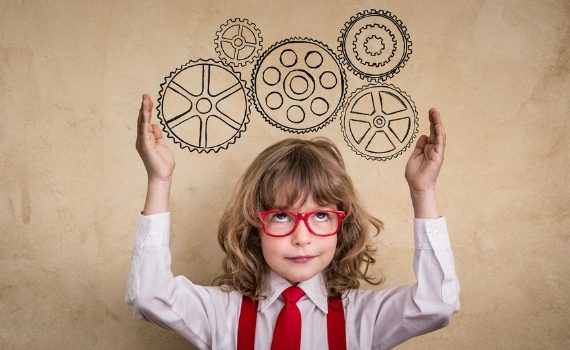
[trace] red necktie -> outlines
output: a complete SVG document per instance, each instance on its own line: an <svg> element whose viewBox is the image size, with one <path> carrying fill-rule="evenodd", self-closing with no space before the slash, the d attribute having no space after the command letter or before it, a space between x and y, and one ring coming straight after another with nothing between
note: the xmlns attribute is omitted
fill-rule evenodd
<svg viewBox="0 0 570 350"><path fill-rule="evenodd" d="M285 304L279 314L277 319L272 341L271 350L299 350L301 343L301 314L296 304L299 299L305 294L302 289L296 286L292 286L283 291L282 296L285 302Z"/></svg>

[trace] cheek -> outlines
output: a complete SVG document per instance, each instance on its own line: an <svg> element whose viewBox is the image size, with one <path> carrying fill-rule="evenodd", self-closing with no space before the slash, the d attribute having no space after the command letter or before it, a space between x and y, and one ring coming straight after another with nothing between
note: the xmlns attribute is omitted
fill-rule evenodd
<svg viewBox="0 0 570 350"><path fill-rule="evenodd" d="M261 237L261 248L263 256L266 262L270 265L273 259L275 259L278 254L283 249L280 249L280 241L276 239L273 239L262 234Z"/></svg>
<svg viewBox="0 0 570 350"><path fill-rule="evenodd" d="M333 236L323 242L322 249L323 252L326 257L329 261L333 259L336 250L337 242L337 236Z"/></svg>

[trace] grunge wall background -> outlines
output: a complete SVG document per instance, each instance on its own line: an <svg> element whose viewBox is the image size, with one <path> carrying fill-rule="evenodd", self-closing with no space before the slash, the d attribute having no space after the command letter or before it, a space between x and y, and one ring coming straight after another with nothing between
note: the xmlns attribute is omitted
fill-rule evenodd
<svg viewBox="0 0 570 350"><path fill-rule="evenodd" d="M372 8L390 11L403 21L413 43L413 52L402 70L387 82L403 90L414 100L419 116L419 133L427 133L427 109L436 105L441 111L449 143L438 187L440 213L447 216L461 287L461 309L447 328L403 343L400 349L489 349L493 348L560 349L570 348L569 288L570 224L569 186L570 6L567 1L334 1L213 1L0 1L0 294L0 349L188 349L183 337L135 319L123 300L137 214L143 208L147 175L134 147L137 114L142 93L148 92L156 103L164 78L191 59L219 59L213 45L216 31L230 18L249 18L261 31L264 49L281 40L296 36L315 38L336 52L339 33L353 14ZM387 224L378 240L380 269L388 277L383 287L414 283L412 219L413 213L403 173L409 152L384 162L368 160L354 152L345 142L338 118L317 132L291 135L267 123L253 107L245 130L233 145L216 153L189 152L169 141L177 160L171 202L172 224L171 246L174 275L183 274L197 283L208 284L219 270L221 258L215 235L217 221L238 177L260 149L284 137L329 136L340 148L367 207ZM365 82L346 69L349 95ZM242 76L249 86L252 65L247 65Z"/></svg>

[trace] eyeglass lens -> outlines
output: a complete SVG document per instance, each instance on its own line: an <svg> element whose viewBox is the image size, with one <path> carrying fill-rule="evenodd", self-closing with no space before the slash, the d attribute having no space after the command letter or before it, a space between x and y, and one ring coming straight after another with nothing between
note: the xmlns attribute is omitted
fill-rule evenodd
<svg viewBox="0 0 570 350"><path fill-rule="evenodd" d="M309 225L310 230L319 235L328 235L336 232L338 227L339 217L337 213L333 212L327 212L324 211L320 212L316 212L307 217L306 223ZM265 220L265 226L268 232L273 235L286 235L292 232L297 220L296 216L286 212L277 212L266 215Z"/></svg>

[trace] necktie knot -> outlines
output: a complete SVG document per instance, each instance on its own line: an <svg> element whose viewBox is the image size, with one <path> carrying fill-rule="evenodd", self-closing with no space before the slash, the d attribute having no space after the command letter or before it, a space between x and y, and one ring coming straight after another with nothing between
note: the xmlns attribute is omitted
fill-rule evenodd
<svg viewBox="0 0 570 350"><path fill-rule="evenodd" d="M291 303L296 304L296 303L301 297L305 295L304 291L300 288L297 286L292 286L282 291L282 296L286 304Z"/></svg>

